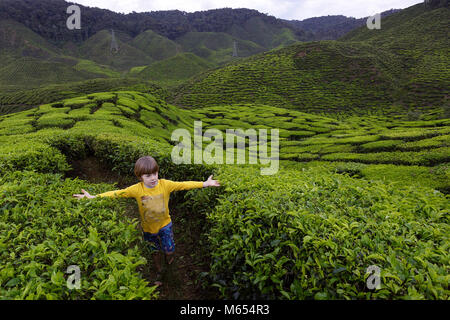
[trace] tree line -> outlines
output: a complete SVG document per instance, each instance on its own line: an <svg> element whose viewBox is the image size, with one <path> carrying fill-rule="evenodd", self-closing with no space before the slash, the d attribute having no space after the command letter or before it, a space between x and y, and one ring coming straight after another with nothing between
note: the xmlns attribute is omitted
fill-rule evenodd
<svg viewBox="0 0 450 320"><path fill-rule="evenodd" d="M41 0L37 1L27 0L0 0L0 19L13 19L23 24L44 38L56 45L69 41L82 42L94 34L104 29L111 29L124 32L133 38L145 30L150 29L172 40L190 31L207 32L226 32L233 24L241 26L249 19L253 17L260 17L264 22L275 26L289 28L301 38L303 32L281 20L252 9L240 9L224 8L190 13L178 10L156 11L140 13L133 12L129 14L118 13L104 9L88 7L77 4L81 10L81 30L69 30L65 24L70 15L66 13L67 7L73 3L62 0Z"/></svg>

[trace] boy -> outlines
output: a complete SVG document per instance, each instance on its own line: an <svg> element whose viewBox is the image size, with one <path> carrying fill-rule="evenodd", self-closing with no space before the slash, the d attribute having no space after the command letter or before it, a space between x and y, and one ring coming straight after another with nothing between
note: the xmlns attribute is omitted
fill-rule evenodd
<svg viewBox="0 0 450 320"><path fill-rule="evenodd" d="M134 173L141 182L124 189L106 192L93 196L83 189L82 190L83 194L74 194L73 196L79 199L83 198L110 197L130 197L135 198L138 204L142 227L144 232L144 239L148 241L154 251L158 251L154 256L154 261L157 271L157 278L156 285L161 285L160 279L161 265L161 251L165 252L168 264L173 263L173 256L175 245L173 237L172 224L169 212L168 205L170 193L174 191L185 190L214 186L220 186L219 181L212 179L212 175L204 182L189 181L181 182L176 182L164 179L158 179L159 166L153 157L149 156L145 156L138 159L135 164Z"/></svg>

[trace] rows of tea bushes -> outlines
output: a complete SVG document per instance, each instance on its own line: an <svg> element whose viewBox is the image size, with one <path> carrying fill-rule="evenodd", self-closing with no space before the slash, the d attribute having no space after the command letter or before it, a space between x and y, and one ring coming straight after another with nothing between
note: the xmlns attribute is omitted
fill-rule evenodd
<svg viewBox="0 0 450 320"><path fill-rule="evenodd" d="M283 168L277 176L261 176L256 168L233 166L219 168L219 177L226 188L214 210L207 215L211 225L209 236L213 260L209 277L213 285L219 289L223 297L243 299L449 299L449 218L450 206L449 197L430 188L402 186L375 181L368 181L356 179L317 167L295 170ZM379 290L367 286L370 274L366 271L369 266L376 266L381 270Z"/></svg>
<svg viewBox="0 0 450 320"><path fill-rule="evenodd" d="M361 175L367 178L386 179L393 181L407 181L413 184L422 184L447 192L450 188L448 165L450 161L449 119L412 121L396 120L378 116L349 118L345 121L340 121L326 117L309 114L293 110L257 104L237 104L224 107L219 106L196 109L197 117L202 120L203 131L214 128L222 131L225 139L225 131L230 128L255 129L257 134L259 129L279 129L280 159L299 162L312 162L318 165L332 165L336 162L347 162L343 166L351 167L356 165L369 168ZM274 143L268 138L268 145ZM246 137L248 147L249 138Z"/></svg>
<svg viewBox="0 0 450 320"><path fill-rule="evenodd" d="M54 84L32 89L16 89L9 92L3 89L0 95L0 114L4 114L16 112L36 107L40 104L50 103L64 99L68 99L78 97L81 95L99 92L119 90L132 90L150 93L160 98L164 98L168 96L168 92L153 83L141 80L125 78L100 79L102 78L75 82L70 82L66 84Z"/></svg>
<svg viewBox="0 0 450 320"><path fill-rule="evenodd" d="M71 196L83 188L94 194L118 188L108 184L95 185L76 179L64 179L64 174L71 170L72 160L94 157L111 170L122 176L133 177L134 163L139 157L150 154L156 158L161 167L160 177L175 180L204 180L212 173L208 166L184 165L176 166L171 162L169 145L165 140L151 134L144 124L134 121L132 117L148 110L156 111L159 106L158 99L151 96L134 96L130 93L105 93L65 100L57 103L42 105L38 108L1 117L0 156L0 299L156 299L158 294L153 285L153 279L144 278L142 270L153 267L140 248L141 235L137 230L137 220L130 220L122 202L113 199L77 200ZM70 275L66 272L70 265L79 266L81 274L81 288L72 290L66 285ZM177 115L161 112L160 121L164 121L160 128L175 125L168 120ZM174 201L184 201L182 194L174 197ZM119 109L130 110L130 119ZM71 114L82 110L85 114ZM65 121L73 122L69 127ZM161 132L166 137L168 133Z"/></svg>
<svg viewBox="0 0 450 320"><path fill-rule="evenodd" d="M120 202L106 201L81 201L71 198L71 193L79 193L81 188L86 188L86 182L79 180L62 179L61 174L43 174L30 171L16 171L0 176L0 207L2 208L0 218L0 299L157 299L157 291L135 270L139 266L147 264L140 251L136 242L140 237L136 228L137 220L130 221L124 217L124 209ZM80 289L71 289L68 284L77 284L70 280L68 267L74 265L78 266L80 273ZM106 185L90 185L89 190L94 193L100 192L112 186Z"/></svg>
<svg viewBox="0 0 450 320"><path fill-rule="evenodd" d="M213 258L209 278L225 298L347 298L352 299L395 298L448 299L448 197L436 190L448 190L448 120L394 121L375 117L344 122L329 118L265 105L234 105L227 108L213 107L187 112L148 94L119 91L92 94L41 105L37 108L0 117L1 229L1 297L39 299L127 299L156 298L156 293L137 269L150 266L135 245L140 236L125 218L123 208L112 199L86 202L74 200L70 196L84 188L94 193L113 189L111 185L91 185L77 180L61 179L73 160L94 156L118 174L132 177L134 162L142 155L154 155L160 165L160 177L175 180L204 180L212 173L225 186L219 190L191 190L185 199L182 194L173 197L177 205L189 199L192 210L203 212L207 218L209 246ZM192 134L195 120L201 120L204 130L215 128L224 132L229 128L279 129L282 167L274 176L261 176L258 166L224 166L176 165L171 160L170 134L176 128L185 128ZM65 290L66 268L73 264L81 266L83 291ZM371 264L381 267L382 290L367 290L365 271ZM396 165L394 156L390 162L380 164L380 156L391 152L403 153L412 165ZM323 161L333 155L348 161ZM425 160L435 161L436 166L426 166ZM362 156L371 157L368 164L360 160ZM129 233L121 239L109 235ZM284 162L290 159L296 160L285 167ZM345 154L357 155L346 159Z"/></svg>
<svg viewBox="0 0 450 320"><path fill-rule="evenodd" d="M175 104L194 108L199 108L240 103L262 103L280 107L299 109L306 112L347 113L345 112L366 113L368 109L377 110L392 103L393 84L395 76L398 72L400 63L392 54L364 44L354 43L341 43L334 41L322 41L311 43L299 43L277 50L255 55L234 63L230 63L222 68L205 72L193 78L175 90L170 101Z"/></svg>
<svg viewBox="0 0 450 320"><path fill-rule="evenodd" d="M448 35L446 31L450 13L447 7L443 6L431 8L422 2L387 17L383 20L384 26L376 34L367 28L361 28L355 29L343 36L337 41L345 43L356 43L363 42L377 48L381 48L394 54L401 59L404 72L401 77L405 79L402 101L405 105L413 106L419 110L428 112L431 106L444 106L443 110L439 113L445 117L449 118L448 101L448 84L450 77Z"/></svg>
<svg viewBox="0 0 450 320"><path fill-rule="evenodd" d="M127 91L114 92L96 93L42 105L34 109L0 117L0 140L5 141L0 147L2 151L2 163L6 162L14 165L14 161L28 161L26 154L45 155L38 161L47 161L48 155L60 152L42 144L41 138L46 131L45 137L64 132L68 136L89 133L95 128L104 134L136 137L167 151L176 143L171 140L171 133L176 129L183 128L188 130L193 138L194 121L202 121L202 133L214 128L221 131L224 138L227 129L255 129L257 134L259 129L279 129L280 159L300 162L313 161L360 163L376 166L383 165L392 165L404 167L418 166L422 172L428 167L427 185L446 191L450 186L448 182L443 182L441 171L433 168L449 162L449 119L406 121L378 116L361 118L356 116L343 121L293 110L258 104L240 104L210 107L188 111L166 103L153 95ZM32 138L37 142L28 146L27 139ZM206 147L211 143L204 139L202 147ZM28 133L26 141L19 134ZM245 154L248 158L248 136ZM54 168L59 168L61 164L54 163ZM269 138L268 147L274 142ZM51 156L52 161L58 158Z"/></svg>
<svg viewBox="0 0 450 320"><path fill-rule="evenodd" d="M361 178L367 180L377 180L392 184L428 187L438 190L445 194L450 194L450 163L446 162L433 167L429 167L413 165L376 164L367 164L359 162L325 161L319 161L313 160L308 162L300 162L290 161L283 162L285 165L296 170L302 170L302 168L317 167L323 167L340 174L347 174L354 178Z"/></svg>
<svg viewBox="0 0 450 320"><path fill-rule="evenodd" d="M72 198L72 194L79 193L82 188L88 189L90 193L95 194L110 190L117 189L117 186L106 184L90 184L78 179L64 179L62 173L38 173L43 169L30 167L34 170L5 171L0 178L0 258L0 299L157 299L158 293L151 279L144 278L141 269L153 268L142 250L141 235L137 228L138 218L130 220L123 201L116 199L79 200ZM148 154L154 154L162 167L160 176L176 180L185 177L192 180L206 180L206 175L212 172L205 167L171 167L169 158L144 146L139 149L124 140L103 136L94 142L96 148L95 152L98 157L103 156L103 160L116 160L124 165L115 169L122 175L129 175L130 169L126 161ZM75 266L80 269L80 289L70 289L69 266ZM179 195L174 201L184 201ZM106 159L107 155L116 159Z"/></svg>
<svg viewBox="0 0 450 320"><path fill-rule="evenodd" d="M403 117L409 120L418 119L425 115L430 118L429 110L433 110L432 119L448 118L449 114L448 102L449 62L449 54L447 24L450 14L445 6L431 9L421 3L386 17L384 28L375 33L365 27L357 28L335 41L298 42L286 47L258 54L229 63L222 67L204 72L190 79L184 84L179 86L171 96L171 102L184 107L196 108L243 103L262 103L274 106L298 109L307 112L331 116L368 115L372 113Z"/></svg>

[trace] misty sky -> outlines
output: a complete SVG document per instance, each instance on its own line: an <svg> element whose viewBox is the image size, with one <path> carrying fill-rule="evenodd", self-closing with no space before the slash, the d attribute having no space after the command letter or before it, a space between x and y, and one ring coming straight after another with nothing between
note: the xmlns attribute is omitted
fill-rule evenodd
<svg viewBox="0 0 450 320"><path fill-rule="evenodd" d="M85 6L101 8L123 13L168 10L173 10L177 9L181 11L191 12L228 7L229 8L245 8L258 10L260 12L280 18L291 20L301 20L312 17L331 15L341 15L358 18L372 16L378 13L391 9L402 9L424 1L416 0L70 0L70 2L77 3Z"/></svg>

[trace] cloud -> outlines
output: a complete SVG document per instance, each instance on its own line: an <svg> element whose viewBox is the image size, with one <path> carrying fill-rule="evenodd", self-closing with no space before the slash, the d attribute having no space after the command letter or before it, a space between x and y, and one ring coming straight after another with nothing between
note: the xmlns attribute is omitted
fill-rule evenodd
<svg viewBox="0 0 450 320"><path fill-rule="evenodd" d="M341 15L358 18L370 16L391 9L402 9L424 1L416 0L318 0L150 0L72 0L82 5L93 7L97 7L123 13L168 10L177 10L191 12L227 7L232 8L245 8L254 9L259 11L279 18L293 20L301 20L312 17L316 17L330 15Z"/></svg>

